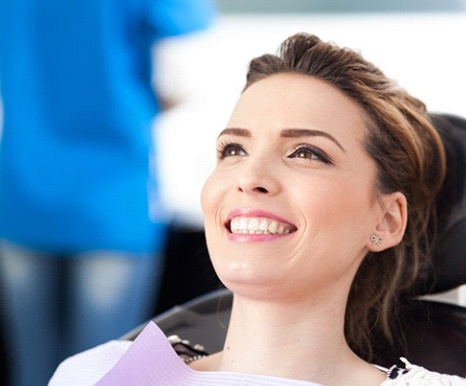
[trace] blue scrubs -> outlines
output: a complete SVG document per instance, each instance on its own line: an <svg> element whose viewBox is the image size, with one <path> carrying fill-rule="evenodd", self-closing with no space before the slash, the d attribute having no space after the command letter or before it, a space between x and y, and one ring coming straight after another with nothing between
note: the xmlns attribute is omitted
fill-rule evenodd
<svg viewBox="0 0 466 386"><path fill-rule="evenodd" d="M11 319L15 371L20 377L17 382L24 385L44 384L61 357L113 337L138 323L151 298L161 267L157 258L163 245L166 226L158 192L157 177L148 165L158 159L151 142L151 121L160 110L151 85L152 68L151 47L160 39L206 28L211 24L215 13L214 4L206 0L1 0L0 5L0 85L3 103L3 129L0 151L0 270L8 315ZM69 350L59 357L54 354L70 340Z"/></svg>

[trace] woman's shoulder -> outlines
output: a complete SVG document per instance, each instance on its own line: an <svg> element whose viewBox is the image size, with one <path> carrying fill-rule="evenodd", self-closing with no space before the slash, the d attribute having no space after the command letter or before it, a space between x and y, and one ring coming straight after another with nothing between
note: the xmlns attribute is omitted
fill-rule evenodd
<svg viewBox="0 0 466 386"><path fill-rule="evenodd" d="M99 381L118 361L133 343L128 341L123 341L113 340L77 354L66 359L59 365L49 382L49 386L60 386L64 385L71 386L75 386L93 385Z"/></svg>
<svg viewBox="0 0 466 386"><path fill-rule="evenodd" d="M466 386L466 378L462 378L458 376L443 374L425 369L425 368L410 363L404 358L400 358L405 364L405 368L399 368L398 366L394 366L387 371L387 380L383 382L381 386L405 386L409 385L426 386Z"/></svg>

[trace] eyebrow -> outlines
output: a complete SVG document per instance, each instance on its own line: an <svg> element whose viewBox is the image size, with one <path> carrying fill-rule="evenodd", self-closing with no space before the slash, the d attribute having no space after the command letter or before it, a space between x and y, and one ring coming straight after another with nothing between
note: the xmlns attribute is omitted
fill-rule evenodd
<svg viewBox="0 0 466 386"><path fill-rule="evenodd" d="M339 141L331 135L326 132L320 130L304 129L293 128L289 129L283 129L280 133L280 137L286 138L290 138L313 137L320 136L328 139L336 144L342 151L346 153L346 151ZM226 128L221 132L217 138L223 135L233 135L243 137L252 137L251 133L248 129L238 128Z"/></svg>
<svg viewBox="0 0 466 386"><path fill-rule="evenodd" d="M250 137L252 136L250 131L246 129L238 128L226 128L219 134L217 138L218 138L223 135L232 135L244 137Z"/></svg>
<svg viewBox="0 0 466 386"><path fill-rule="evenodd" d="M291 129L284 129L280 132L280 136L286 138L314 137L320 136L328 139L335 143L342 151L346 153L344 148L338 140L328 133L320 130L302 129L293 128Z"/></svg>

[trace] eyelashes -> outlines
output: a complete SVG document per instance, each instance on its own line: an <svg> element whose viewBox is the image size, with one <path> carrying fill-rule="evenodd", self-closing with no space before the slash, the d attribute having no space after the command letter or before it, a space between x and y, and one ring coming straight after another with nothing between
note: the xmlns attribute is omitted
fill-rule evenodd
<svg viewBox="0 0 466 386"><path fill-rule="evenodd" d="M294 158L303 160L307 160L310 162L321 162L325 164L334 165L332 159L321 149L315 146L308 144L300 144L294 148L287 158L292 159ZM249 156L242 144L231 142L221 142L217 149L217 159L222 160L229 157L236 157Z"/></svg>
<svg viewBox="0 0 466 386"><path fill-rule="evenodd" d="M292 158L305 159L311 161L319 161L324 163L333 165L334 164L330 157L321 149L312 145L306 144L303 144L296 146L292 153L287 156L288 158Z"/></svg>
<svg viewBox="0 0 466 386"><path fill-rule="evenodd" d="M223 142L222 142L217 149L217 157L220 161L228 157L231 157L248 155L243 146L237 143Z"/></svg>

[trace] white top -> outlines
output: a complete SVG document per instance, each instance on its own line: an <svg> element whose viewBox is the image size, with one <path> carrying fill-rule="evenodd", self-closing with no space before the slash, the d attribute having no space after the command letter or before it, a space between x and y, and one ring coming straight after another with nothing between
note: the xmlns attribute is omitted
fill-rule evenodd
<svg viewBox="0 0 466 386"><path fill-rule="evenodd" d="M126 341L111 341L71 357L62 362L49 382L49 386L89 386L93 385L104 386L152 385L177 386L181 385L192 386L201 385L250 386L256 385L279 386L287 385L292 386L320 386L315 383L305 381L258 375L240 373L220 372L206 372L196 371L187 366L178 356L163 333L155 324L150 322L134 342ZM392 386L409 385L424 386L447 385L455 386L466 385L466 379L459 377L439 374L411 364L405 360L407 372L395 378L384 381L380 386Z"/></svg>

